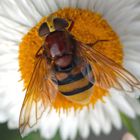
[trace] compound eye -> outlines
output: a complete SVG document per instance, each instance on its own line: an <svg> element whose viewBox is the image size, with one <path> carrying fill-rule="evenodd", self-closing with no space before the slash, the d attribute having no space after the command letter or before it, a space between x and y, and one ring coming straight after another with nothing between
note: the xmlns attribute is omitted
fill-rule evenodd
<svg viewBox="0 0 140 140"><path fill-rule="evenodd" d="M54 26L56 30L61 30L66 28L70 25L69 24L65 19L59 18L55 18L53 22L54 22Z"/></svg>
<svg viewBox="0 0 140 140"><path fill-rule="evenodd" d="M41 37L45 36L50 33L49 27L48 27L47 23L44 22L44 24L43 22L38 31L39 36Z"/></svg>

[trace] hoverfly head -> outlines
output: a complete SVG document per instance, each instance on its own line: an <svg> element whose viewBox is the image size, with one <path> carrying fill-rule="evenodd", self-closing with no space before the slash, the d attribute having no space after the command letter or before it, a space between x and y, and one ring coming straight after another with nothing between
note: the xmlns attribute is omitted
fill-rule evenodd
<svg viewBox="0 0 140 140"><path fill-rule="evenodd" d="M42 37L46 36L53 32L58 31L65 31L63 30L71 31L73 25L73 21L71 20L66 19L58 17L54 15L50 15L46 20L46 22L42 23L38 31L39 36Z"/></svg>

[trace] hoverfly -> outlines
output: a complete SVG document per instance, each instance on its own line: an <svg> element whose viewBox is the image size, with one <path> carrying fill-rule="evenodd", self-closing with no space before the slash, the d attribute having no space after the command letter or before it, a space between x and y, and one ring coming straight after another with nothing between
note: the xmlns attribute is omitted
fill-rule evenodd
<svg viewBox="0 0 140 140"><path fill-rule="evenodd" d="M70 101L75 102L81 104L87 104L89 101L92 94L91 89L96 85L104 89L115 88L115 89L129 92L134 90L134 88L140 88L140 82L130 73L112 60L102 54L94 48L81 42L74 36L70 33L73 23L72 21L61 18L52 15L47 18L46 22L42 23L38 31L39 36L43 38L44 42L40 48L37 52L35 56L35 64L33 72L27 89L25 98L21 109L20 116L19 124L21 135L26 130L36 124L38 119L40 118L47 107L49 106L51 107L53 102L54 102L58 92ZM97 40L94 44L99 42L105 40Z"/></svg>

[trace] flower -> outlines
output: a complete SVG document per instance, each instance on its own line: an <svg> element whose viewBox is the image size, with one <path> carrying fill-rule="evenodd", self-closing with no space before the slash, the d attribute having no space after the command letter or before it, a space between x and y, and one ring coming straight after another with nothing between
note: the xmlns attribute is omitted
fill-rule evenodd
<svg viewBox="0 0 140 140"><path fill-rule="evenodd" d="M124 67L140 78L139 67L140 69L139 46L140 45L139 36L140 31L139 26L140 22L139 17L140 14L139 7L137 0L125 0L121 1L117 0L108 1L96 0L82 0L82 2L78 0L62 0L64 1L56 0L14 0L12 1L8 0L4 0L0 2L0 42L0 86L0 122L8 122L8 128L18 128L18 119L20 110L23 100L26 91L23 91L23 87L27 85L25 77L23 73L19 68L21 68L21 64L19 60L20 55L19 52L21 49L21 44L22 39L32 28L38 24L43 17L48 15L59 10L67 7L76 8L87 9L94 12L97 12L102 15L105 20L110 24L113 29L118 35L124 47L120 46L120 57L116 54L116 59L119 63L123 63ZM74 139L78 130L83 138L87 138L90 132L90 127L95 134L95 135L99 135L102 131L106 134L110 133L113 126L119 130L122 126L121 119L119 114L119 110L129 117L134 118L140 114L139 104L137 100L128 96L124 96L123 92L111 90L110 93L111 96L105 96L103 99L104 103L100 100L97 101L94 107L90 106L89 109L85 107L78 111L73 108L68 110L68 116L63 110L59 110L61 115L59 115L54 108L47 117L44 114L41 120L37 127L40 131L42 136L46 138L52 138L55 134L58 128L60 128L60 133L63 140L68 139L66 138ZM27 70L26 74L31 73L30 69ZM23 52L28 55L28 52ZM21 82L18 81L22 78Z"/></svg>

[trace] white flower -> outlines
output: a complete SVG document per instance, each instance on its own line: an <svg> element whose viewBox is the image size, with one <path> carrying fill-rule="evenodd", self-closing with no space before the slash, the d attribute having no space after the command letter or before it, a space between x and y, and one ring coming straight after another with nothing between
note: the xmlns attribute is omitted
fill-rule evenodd
<svg viewBox="0 0 140 140"><path fill-rule="evenodd" d="M18 127L18 122L19 114L22 103L24 97L23 88L23 83L18 81L22 78L19 71L18 73L19 66L18 61L18 46L21 41L22 37L34 26L39 22L41 18L50 14L51 13L56 11L61 8L68 7L80 8L84 9L88 9L92 11L99 12L109 22L112 27L118 34L124 46L124 59L123 61L124 67L134 74L140 79L140 58L139 54L140 50L140 42L139 38L140 34L140 6L137 0L109 0L64 0L14 0L12 1L8 0L0 1L0 122L8 122L8 127L12 129ZM68 139L66 138L74 139L78 130L81 136L86 139L89 135L91 128L95 135L99 135L102 132L106 134L110 133L113 125L117 129L121 129L122 124L119 112L120 111L127 115L128 117L133 118L140 114L140 106L137 100L123 95L123 93L116 91L111 91L111 97L106 97L103 99L107 102L105 104L100 101L97 102L94 109L92 107L88 110L85 108L75 114L75 111L71 109L68 115L61 113L60 117L53 109L50 113L46 119L45 115L44 115L38 127L40 131L42 136L46 138L51 138L55 135L58 128L60 128L60 133L63 140Z"/></svg>

